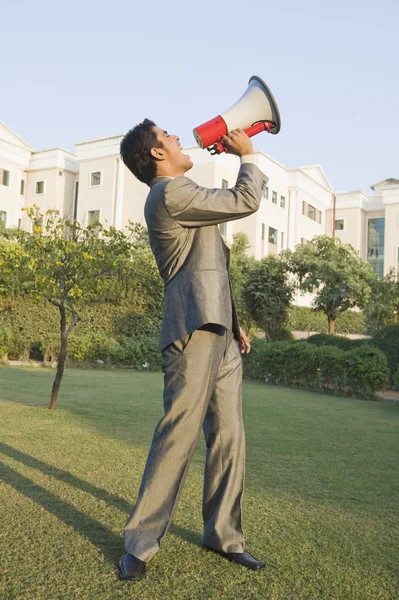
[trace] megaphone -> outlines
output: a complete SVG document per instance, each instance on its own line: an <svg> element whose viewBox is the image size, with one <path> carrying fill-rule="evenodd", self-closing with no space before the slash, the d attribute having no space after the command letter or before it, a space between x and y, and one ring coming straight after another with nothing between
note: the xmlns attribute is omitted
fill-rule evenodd
<svg viewBox="0 0 399 600"><path fill-rule="evenodd" d="M263 131L274 134L280 131L281 123L279 111L275 100L270 90L264 81L256 76L251 76L247 89L240 99L230 108L225 112L197 127L193 131L195 139L200 148L205 148L212 154L218 154L229 151L220 141L223 135L234 129L243 129L247 135L251 137Z"/></svg>

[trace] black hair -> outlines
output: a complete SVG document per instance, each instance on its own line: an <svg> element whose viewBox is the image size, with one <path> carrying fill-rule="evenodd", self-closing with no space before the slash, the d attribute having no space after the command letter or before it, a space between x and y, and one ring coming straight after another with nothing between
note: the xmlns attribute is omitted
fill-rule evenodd
<svg viewBox="0 0 399 600"><path fill-rule="evenodd" d="M122 140L120 146L120 153L124 163L135 176L137 178L148 185L153 178L156 177L156 160L151 154L151 148L156 147L163 147L163 143L159 141L153 128L156 126L154 122L148 119L144 119L143 121L128 131Z"/></svg>

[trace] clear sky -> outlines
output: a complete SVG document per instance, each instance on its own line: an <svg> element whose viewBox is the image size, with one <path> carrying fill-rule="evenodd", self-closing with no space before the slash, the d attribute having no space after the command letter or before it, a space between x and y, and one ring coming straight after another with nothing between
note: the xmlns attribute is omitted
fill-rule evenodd
<svg viewBox="0 0 399 600"><path fill-rule="evenodd" d="M230 107L245 90L250 75L258 75L268 83L278 103L282 119L282 130L277 136L262 134L254 138L255 149L262 150L287 167L320 163L333 187L338 190L368 189L370 185L388 177L399 177L399 0L273 0L196 0L146 0L71 0L64 2L41 0L1 0L0 67L0 119L36 149L57 146L73 151L76 142L123 133L146 116L168 131L179 134L183 145L195 145L191 129Z"/></svg>

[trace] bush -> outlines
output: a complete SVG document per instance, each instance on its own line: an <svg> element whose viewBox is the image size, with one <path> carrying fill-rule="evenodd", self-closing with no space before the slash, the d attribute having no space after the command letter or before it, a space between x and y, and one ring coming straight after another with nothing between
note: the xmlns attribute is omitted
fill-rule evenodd
<svg viewBox="0 0 399 600"><path fill-rule="evenodd" d="M159 342L158 337L143 337L135 339L127 338L122 338L119 345L110 354L110 358L113 363L130 366L139 369L148 369L152 371L159 371L161 367L162 356L158 349Z"/></svg>
<svg viewBox="0 0 399 600"><path fill-rule="evenodd" d="M367 398L373 397L374 392L384 388L388 382L389 373L386 356L379 350L368 343L350 350L344 350L335 346L320 346L309 344L303 341L293 343L285 342L270 343L263 340L255 340L250 354L244 357L244 372L246 376L277 384L282 384L343 395Z"/></svg>
<svg viewBox="0 0 399 600"><path fill-rule="evenodd" d="M268 342L262 339L254 339L251 343L251 352L247 355L243 355L244 363L244 374L248 377L255 379L261 379L278 383L282 381L283 373L281 366L286 349L293 344L290 342Z"/></svg>
<svg viewBox="0 0 399 600"><path fill-rule="evenodd" d="M328 329L327 316L322 312L316 311L308 307L294 306L290 306L288 313L288 325L291 330L298 331L314 331L327 333ZM340 314L337 319L335 327L336 333L342 333L361 334L365 333L365 322L363 313L348 310Z"/></svg>
<svg viewBox="0 0 399 600"><path fill-rule="evenodd" d="M353 340L342 336L329 334L324 334L322 333L313 335L306 339L306 342L313 344L317 346L335 346L343 350L350 350L364 345L371 342L368 338L358 339Z"/></svg>
<svg viewBox="0 0 399 600"><path fill-rule="evenodd" d="M394 382L399 363L399 324L393 324L383 328L376 332L372 338L372 344L383 352L387 358L390 372L390 383Z"/></svg>
<svg viewBox="0 0 399 600"><path fill-rule="evenodd" d="M161 364L161 355L158 349L158 337L145 336L134 338L122 338L118 341L105 335L95 334L89 334L85 336L77 336L73 334L69 337L67 352L67 362L75 364L100 361L110 364L128 366L138 369L160 370ZM42 345L42 351L47 362L52 362L58 359L60 345L59 336L53 335L47 336Z"/></svg>
<svg viewBox="0 0 399 600"><path fill-rule="evenodd" d="M399 391L399 364L398 367L397 367L394 379L394 389L397 391Z"/></svg>
<svg viewBox="0 0 399 600"><path fill-rule="evenodd" d="M10 330L6 328L0 328L0 362L7 362L8 358L8 354L11 342L12 336L12 334Z"/></svg>

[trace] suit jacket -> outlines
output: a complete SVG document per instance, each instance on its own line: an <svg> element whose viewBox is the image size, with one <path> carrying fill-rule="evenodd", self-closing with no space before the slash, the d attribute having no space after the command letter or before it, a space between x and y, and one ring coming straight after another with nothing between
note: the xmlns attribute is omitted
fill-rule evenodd
<svg viewBox="0 0 399 600"><path fill-rule="evenodd" d="M230 189L209 189L201 187L187 177L156 177L150 183L150 189L145 206L145 217L148 228L149 240L165 287L164 310L159 347L161 351L168 345L207 323L218 323L233 332L235 339L240 340L238 320L234 304L229 273L230 261L230 250L221 237L217 224L245 217L257 211L260 204L263 189L269 179L253 164L243 164L240 168L235 186Z"/></svg>

